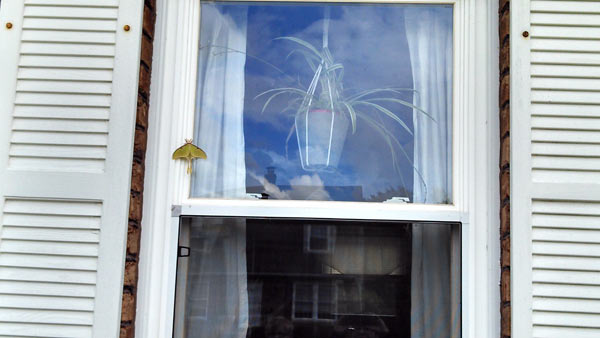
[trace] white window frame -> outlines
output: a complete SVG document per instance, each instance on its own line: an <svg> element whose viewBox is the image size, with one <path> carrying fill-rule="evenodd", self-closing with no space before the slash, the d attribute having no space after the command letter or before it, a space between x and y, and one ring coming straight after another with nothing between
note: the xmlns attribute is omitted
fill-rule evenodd
<svg viewBox="0 0 600 338"><path fill-rule="evenodd" d="M442 205L383 203L263 200L226 200L189 198L190 179L183 162L170 160L172 151L193 135L197 61L200 21L200 0L157 0L157 17L155 33L144 196L144 202L137 302L136 337L171 337L172 333L179 219L183 215L316 218L323 219L346 219L462 222L462 338L495 337L500 335L499 256L499 219L498 156L499 152L498 117L498 0L417 0L375 1L382 3L450 4L454 6L454 47L453 146L453 204Z"/></svg>

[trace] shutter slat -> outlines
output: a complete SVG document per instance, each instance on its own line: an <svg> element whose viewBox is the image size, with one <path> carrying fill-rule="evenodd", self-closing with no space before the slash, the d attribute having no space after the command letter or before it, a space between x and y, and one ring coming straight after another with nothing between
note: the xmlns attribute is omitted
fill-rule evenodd
<svg viewBox="0 0 600 338"><path fill-rule="evenodd" d="M548 129L578 130L600 131L600 118L587 118L565 117L540 117L534 116L531 121L531 125L533 128Z"/></svg>
<svg viewBox="0 0 600 338"><path fill-rule="evenodd" d="M584 27L589 26L596 27L600 27L600 14L577 14L555 13L531 13L531 24L546 25L573 26Z"/></svg>
<svg viewBox="0 0 600 338"><path fill-rule="evenodd" d="M11 281L42 282L77 284L83 284L94 285L96 282L96 273L91 271L69 270L47 269L15 268L11 267L3 267L0 271L0 280Z"/></svg>
<svg viewBox="0 0 600 338"><path fill-rule="evenodd" d="M77 256L96 257L98 256L98 244L79 243L57 242L14 240L5 239L0 244L0 252L7 253L25 253L34 254L57 255Z"/></svg>
<svg viewBox="0 0 600 338"><path fill-rule="evenodd" d="M21 45L21 54L26 55L52 55L75 56L115 56L115 45L84 44L75 44L77 43L66 44L47 42L23 42Z"/></svg>
<svg viewBox="0 0 600 338"><path fill-rule="evenodd" d="M7 239L24 240L51 241L71 242L88 243L99 243L99 231L95 229L72 229L50 228L18 227L5 225L3 229L3 238Z"/></svg>
<svg viewBox="0 0 600 338"><path fill-rule="evenodd" d="M600 66L586 66L564 65L557 65L535 64L531 66L531 76L547 76L555 78L563 77L568 78L600 78ZM600 48L600 43L597 43L599 46Z"/></svg>
<svg viewBox="0 0 600 338"><path fill-rule="evenodd" d="M0 255L0 266L23 267L32 268L55 269L63 269L89 271L95 271L97 268L97 258L93 257L81 257L71 256L67 257L61 256L50 256L26 254L7 254Z"/></svg>
<svg viewBox="0 0 600 338"><path fill-rule="evenodd" d="M91 9L73 6L57 7L59 6L39 6L33 4L29 6L25 6L24 17L61 18L78 18L101 19L116 19L118 15L118 8L110 6L99 6Z"/></svg>
<svg viewBox="0 0 600 338"><path fill-rule="evenodd" d="M593 1L571 1L541 0L531 0L531 11L535 13L536 12L546 12L569 13L600 13L600 3Z"/></svg>
<svg viewBox="0 0 600 338"><path fill-rule="evenodd" d="M563 156L586 157L600 157L600 149L598 146L591 144L579 144L575 145L567 143L536 142L532 142L532 154L537 155Z"/></svg>
<svg viewBox="0 0 600 338"><path fill-rule="evenodd" d="M108 70L81 69L47 68L21 68L18 75L18 79L43 80L60 80L87 81L108 82L112 81L112 71ZM18 101L15 103L22 103ZM31 102L35 104L35 101Z"/></svg>
<svg viewBox="0 0 600 338"><path fill-rule="evenodd" d="M533 77L531 80L532 89L550 89L555 90L588 91L600 91L600 79L576 79L556 78L542 77L544 78Z"/></svg>
<svg viewBox="0 0 600 338"><path fill-rule="evenodd" d="M15 295L19 294L28 295L53 296L79 297L90 298L95 297L95 288L93 285L79 284L54 283L42 282L24 282L6 281L0 280L0 294L11 294Z"/></svg>
<svg viewBox="0 0 600 338"><path fill-rule="evenodd" d="M532 156L532 168L535 169L565 170L580 171L596 171L600 172L600 157L595 158L575 157L539 156Z"/></svg>
<svg viewBox="0 0 600 338"><path fill-rule="evenodd" d="M76 311L84 311L88 312L93 310L94 301L93 298L65 297L41 296L19 295L5 295L0 296L0 308L21 309L55 310Z"/></svg>
<svg viewBox="0 0 600 338"><path fill-rule="evenodd" d="M72 311L42 310L5 309L0 308L0 322L27 323L56 324L92 325L92 312Z"/></svg>
<svg viewBox="0 0 600 338"><path fill-rule="evenodd" d="M532 264L535 268L557 270L562 270L569 271L573 270L586 271L596 271L600 272L600 262L597 258L583 257L572 257L554 256L534 255L533 258Z"/></svg>
<svg viewBox="0 0 600 338"><path fill-rule="evenodd" d="M564 298L591 299L600 299L600 286L578 285L552 284L548 283L533 283L533 295L538 296L544 296Z"/></svg>
<svg viewBox="0 0 600 338"><path fill-rule="evenodd" d="M110 94L112 89L110 83L104 82L93 82L71 81L52 81L48 80L44 81L34 80L21 80L18 85L17 90L21 92L34 92L57 93L106 94L106 95ZM78 117L84 119L89 118L89 116L85 116L83 117ZM56 117L54 113L52 117Z"/></svg>
<svg viewBox="0 0 600 338"><path fill-rule="evenodd" d="M585 229L593 229L600 230L600 221L599 217L578 215L567 215L547 214L537 213L532 216L532 225L535 227L551 227L562 228Z"/></svg>
<svg viewBox="0 0 600 338"><path fill-rule="evenodd" d="M551 326L535 325L533 329L533 338L563 338L567 337L572 338L598 338L598 330L589 328L562 327L556 326Z"/></svg>
<svg viewBox="0 0 600 338"><path fill-rule="evenodd" d="M530 31L532 37L554 38L575 39L589 39L600 40L600 27L566 27L544 26L537 26L535 25L531 27L531 33Z"/></svg>
<svg viewBox="0 0 600 338"><path fill-rule="evenodd" d="M560 130L534 129L532 131L532 141L551 142L580 143L589 144L600 144L600 131L582 131Z"/></svg>
<svg viewBox="0 0 600 338"><path fill-rule="evenodd" d="M570 256L595 257L600 258L600 244L578 243L551 242L543 241L534 241L532 243L532 252L536 254L553 255Z"/></svg>
<svg viewBox="0 0 600 338"><path fill-rule="evenodd" d="M26 131L50 131L71 132L108 133L108 122L89 119L86 120L82 119L74 120L76 119L33 119L29 118L25 119L21 118L15 118L13 121L13 130Z"/></svg>
<svg viewBox="0 0 600 338"><path fill-rule="evenodd" d="M56 42L75 43L98 44L104 44L111 45L115 43L115 36L114 32L97 32L75 31L38 30L23 30L22 41L31 42Z"/></svg>
<svg viewBox="0 0 600 338"><path fill-rule="evenodd" d="M557 325L569 327L577 327L600 328L600 314L565 313L561 313L537 310L533 312L533 320L534 324L547 325Z"/></svg>
<svg viewBox="0 0 600 338"><path fill-rule="evenodd" d="M533 51L544 51L567 52L581 52L596 53L600 52L600 46L597 41L575 40L558 39L538 38L531 38L531 47Z"/></svg>
<svg viewBox="0 0 600 338"><path fill-rule="evenodd" d="M107 135L102 133L88 134L82 135L82 133L49 132L29 131L14 131L11 142L14 144L45 144L49 145L53 144L60 145L90 145L103 146L107 145Z"/></svg>
<svg viewBox="0 0 600 338"><path fill-rule="evenodd" d="M79 19L68 19L62 18L58 19L50 18L24 18L23 25L24 29L56 30L73 31L88 31L111 32L115 32L117 28L117 22L113 20L101 20Z"/></svg>
<svg viewBox="0 0 600 338"><path fill-rule="evenodd" d="M534 297L533 302L533 310L551 311L571 313L576 312L580 312L600 314L600 300L595 300L567 299L544 297Z"/></svg>
<svg viewBox="0 0 600 338"><path fill-rule="evenodd" d="M114 65L114 57L102 57L68 56L37 55L24 55L20 61L19 66L33 68L31 67L48 68L68 68L75 69L79 68L86 69L98 69L111 70Z"/></svg>
<svg viewBox="0 0 600 338"><path fill-rule="evenodd" d="M570 285L591 285L593 286L598 285L598 281L600 277L600 273L596 272L572 271L548 270L533 269L532 280L534 282L550 283Z"/></svg>

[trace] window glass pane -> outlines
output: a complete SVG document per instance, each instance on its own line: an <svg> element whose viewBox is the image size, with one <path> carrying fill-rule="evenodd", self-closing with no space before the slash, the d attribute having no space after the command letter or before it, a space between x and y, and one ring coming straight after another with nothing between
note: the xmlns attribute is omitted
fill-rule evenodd
<svg viewBox="0 0 600 338"><path fill-rule="evenodd" d="M285 337L290 338L385 337L460 337L460 264L460 225L444 223L420 224L382 222L291 220L192 217L182 219L181 245L191 246L191 256L178 258L175 337L212 338L216 337L257 338ZM306 229L316 226L332 229L332 249L327 252L305 251ZM204 250L194 250L202 242Z"/></svg>
<svg viewBox="0 0 600 338"><path fill-rule="evenodd" d="M194 143L207 152L208 159L195 161L192 177L191 197L250 198L379 202L452 203L452 132L453 10L451 5L282 3L228 2L202 2L197 85Z"/></svg>

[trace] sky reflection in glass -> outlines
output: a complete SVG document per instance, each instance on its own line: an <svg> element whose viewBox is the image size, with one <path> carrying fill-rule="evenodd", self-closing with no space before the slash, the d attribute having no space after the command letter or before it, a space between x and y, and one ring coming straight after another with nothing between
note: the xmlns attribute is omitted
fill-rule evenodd
<svg viewBox="0 0 600 338"><path fill-rule="evenodd" d="M360 201L378 202L405 197L412 203L414 185L426 186L425 180L414 164L414 114L426 114L412 108L415 97L411 60L404 19L406 9L427 11L435 7L435 15L423 16L425 21L442 17L451 23L452 7L443 5L425 6L412 5L308 4L217 2L202 4L202 21L201 34L215 34L215 20L206 19L208 15L222 17L220 25L229 25L229 44L217 44L206 38L200 48L210 49L210 53L200 55L199 87L223 86L207 81L201 68L225 73L224 86L230 86L235 76L244 84L239 94L243 94L243 141L236 143L244 145L244 164L237 164L236 172L245 171L245 191L273 199ZM199 186L202 180L194 176L192 180L192 197L234 197L227 188L205 189ZM213 62L213 58L228 58L233 59L243 57L243 74L227 75L237 70L226 63ZM197 114L209 114L206 103L211 92L205 89L198 92ZM323 56L324 34L331 56L330 63L318 59L302 41L309 43ZM207 151L209 163L215 152L226 151L226 144L216 148L197 142L198 146ZM227 176L228 158L219 155L215 169ZM308 93L314 78L316 85L314 94L303 97L295 92L299 89ZM214 138L232 139L230 134L215 132ZM231 44L233 36L245 38L245 43ZM451 154L442 148L447 164L451 168ZM222 101L240 99L238 95L223 95ZM448 129L447 142L451 139L451 126L444 125L435 127ZM327 81L326 73L334 75L335 84ZM451 73L438 81L451 83ZM437 187L450 196L450 188ZM379 89L364 97L359 93ZM323 64L319 76L315 76L319 64ZM363 103L347 106L354 99ZM202 132L196 121L196 135ZM328 25L323 24L328 14L330 18ZM432 118L431 125L440 124ZM325 161L319 165L319 155ZM204 170L201 164L194 169ZM286 91L277 88L294 88ZM242 33L232 35L236 30Z"/></svg>

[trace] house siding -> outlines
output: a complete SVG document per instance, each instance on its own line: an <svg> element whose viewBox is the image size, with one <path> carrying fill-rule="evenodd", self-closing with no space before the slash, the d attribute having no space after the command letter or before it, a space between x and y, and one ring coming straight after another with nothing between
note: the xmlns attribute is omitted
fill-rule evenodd
<svg viewBox="0 0 600 338"><path fill-rule="evenodd" d="M123 289L120 338L133 338L135 334L136 301L140 242L144 183L145 159L147 140L148 117L150 94L150 87L152 59L154 31L156 16L156 0L146 0L144 7L142 41L141 48L139 85L138 89L133 161L131 180L130 203Z"/></svg>

